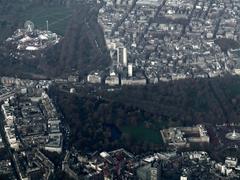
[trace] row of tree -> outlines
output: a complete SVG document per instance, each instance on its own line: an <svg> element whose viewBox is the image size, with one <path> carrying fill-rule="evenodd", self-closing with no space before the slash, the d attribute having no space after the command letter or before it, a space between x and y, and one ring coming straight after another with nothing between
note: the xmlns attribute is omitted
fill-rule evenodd
<svg viewBox="0 0 240 180"><path fill-rule="evenodd" d="M165 83L159 83L158 85L154 85L134 87L124 87L121 91L109 92L101 91L98 94L108 99L113 99L117 101L141 108L155 114L164 115L188 125L199 123L208 123L217 124L238 122L239 118L239 102L240 88L239 84L240 78L230 76L230 77L210 79L197 79L176 81Z"/></svg>

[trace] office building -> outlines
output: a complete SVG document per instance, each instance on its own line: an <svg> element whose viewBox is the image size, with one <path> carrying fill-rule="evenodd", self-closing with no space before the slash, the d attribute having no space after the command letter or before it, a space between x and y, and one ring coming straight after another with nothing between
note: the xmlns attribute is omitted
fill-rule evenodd
<svg viewBox="0 0 240 180"><path fill-rule="evenodd" d="M133 65L134 64L130 63L128 65L128 77L132 77L133 75Z"/></svg>
<svg viewBox="0 0 240 180"><path fill-rule="evenodd" d="M127 67L127 49L124 47L119 47L117 50L117 61L118 65L121 65Z"/></svg>

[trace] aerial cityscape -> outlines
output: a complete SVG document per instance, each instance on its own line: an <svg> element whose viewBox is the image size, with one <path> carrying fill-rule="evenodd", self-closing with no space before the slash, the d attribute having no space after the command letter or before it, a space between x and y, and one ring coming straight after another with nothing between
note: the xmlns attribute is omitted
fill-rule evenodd
<svg viewBox="0 0 240 180"><path fill-rule="evenodd" d="M23 0L18 2L4 0L0 2L0 103L1 107L0 122L0 180L135 180L240 180L240 62L240 1L236 0L64 0Z"/></svg>

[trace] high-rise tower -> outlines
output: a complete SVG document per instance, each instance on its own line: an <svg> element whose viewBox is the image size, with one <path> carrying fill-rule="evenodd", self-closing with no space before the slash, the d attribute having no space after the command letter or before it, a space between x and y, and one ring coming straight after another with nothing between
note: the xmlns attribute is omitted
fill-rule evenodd
<svg viewBox="0 0 240 180"><path fill-rule="evenodd" d="M127 67L127 49L124 47L119 47L117 50L117 61L119 65L123 65L123 66Z"/></svg>

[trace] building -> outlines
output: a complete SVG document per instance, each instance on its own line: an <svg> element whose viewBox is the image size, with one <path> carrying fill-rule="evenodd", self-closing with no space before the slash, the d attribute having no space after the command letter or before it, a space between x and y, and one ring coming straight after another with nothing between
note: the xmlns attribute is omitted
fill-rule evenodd
<svg viewBox="0 0 240 180"><path fill-rule="evenodd" d="M0 149L4 148L3 140L0 134Z"/></svg>
<svg viewBox="0 0 240 180"><path fill-rule="evenodd" d="M122 78L121 81L121 85L146 85L147 81L145 78L129 78L125 79L127 78Z"/></svg>
<svg viewBox="0 0 240 180"><path fill-rule="evenodd" d="M119 47L117 50L117 61L118 65L121 65L127 67L128 60L127 57L127 49L124 47Z"/></svg>
<svg viewBox="0 0 240 180"><path fill-rule="evenodd" d="M137 175L138 179L143 180L160 180L161 172L160 164L159 164L155 162L155 163L148 164L141 167L137 169Z"/></svg>
<svg viewBox="0 0 240 180"><path fill-rule="evenodd" d="M49 134L48 137L47 144L45 146L45 150L52 152L54 152L61 153L62 151L63 140L62 133L51 133L53 134Z"/></svg>
<svg viewBox="0 0 240 180"><path fill-rule="evenodd" d="M186 175L182 175L180 178L180 180L188 180L187 176Z"/></svg>
<svg viewBox="0 0 240 180"><path fill-rule="evenodd" d="M101 83L102 81L102 74L99 72L94 72L90 73L87 77L87 81L90 83L96 84L97 83Z"/></svg>
<svg viewBox="0 0 240 180"><path fill-rule="evenodd" d="M133 75L133 65L134 64L130 63L128 65L128 77L132 77Z"/></svg>
<svg viewBox="0 0 240 180"><path fill-rule="evenodd" d="M232 49L228 51L228 56L232 58L235 63L234 69L234 73L237 75L240 75L240 59L239 61L240 55L240 49Z"/></svg>
<svg viewBox="0 0 240 180"><path fill-rule="evenodd" d="M68 76L68 81L71 82L78 82L79 80L79 76L75 75L72 75Z"/></svg>
<svg viewBox="0 0 240 180"><path fill-rule="evenodd" d="M208 143L210 142L210 138L208 135L207 131L203 125L195 125L197 126L189 127L178 127L160 130L164 143L168 143L166 144L174 146L178 147L185 146L189 146L191 142L192 143Z"/></svg>
<svg viewBox="0 0 240 180"><path fill-rule="evenodd" d="M215 166L216 170L221 173L221 174L225 176L229 176L229 173L230 175L233 171L233 169L232 168L228 168L225 164L220 163L216 163Z"/></svg>
<svg viewBox="0 0 240 180"><path fill-rule="evenodd" d="M160 169L157 167L151 167L150 170L150 180L159 180L160 178Z"/></svg>
<svg viewBox="0 0 240 180"><path fill-rule="evenodd" d="M16 79L12 77L1 77L1 83L7 86L14 85L16 81Z"/></svg>
<svg viewBox="0 0 240 180"><path fill-rule="evenodd" d="M5 126L4 128L8 142L10 145L10 147L16 150L20 149L19 148L20 143L19 140L18 141L15 134L15 130L14 127Z"/></svg>
<svg viewBox="0 0 240 180"><path fill-rule="evenodd" d="M225 163L227 167L232 167L230 168L236 167L238 163L238 159L233 157L226 157L225 162Z"/></svg>
<svg viewBox="0 0 240 180"><path fill-rule="evenodd" d="M8 126L12 126L16 118L14 114L14 109L9 105L8 101L5 101L4 104L3 103L1 107L5 120L5 121Z"/></svg>
<svg viewBox="0 0 240 180"><path fill-rule="evenodd" d="M105 79L105 84L112 86L119 85L120 83L118 75L114 72L111 72L109 76Z"/></svg>
<svg viewBox="0 0 240 180"><path fill-rule="evenodd" d="M137 5L141 6L139 5L144 6L144 5L147 6L158 6L162 3L161 2L160 0L139 0L138 2L137 0Z"/></svg>

